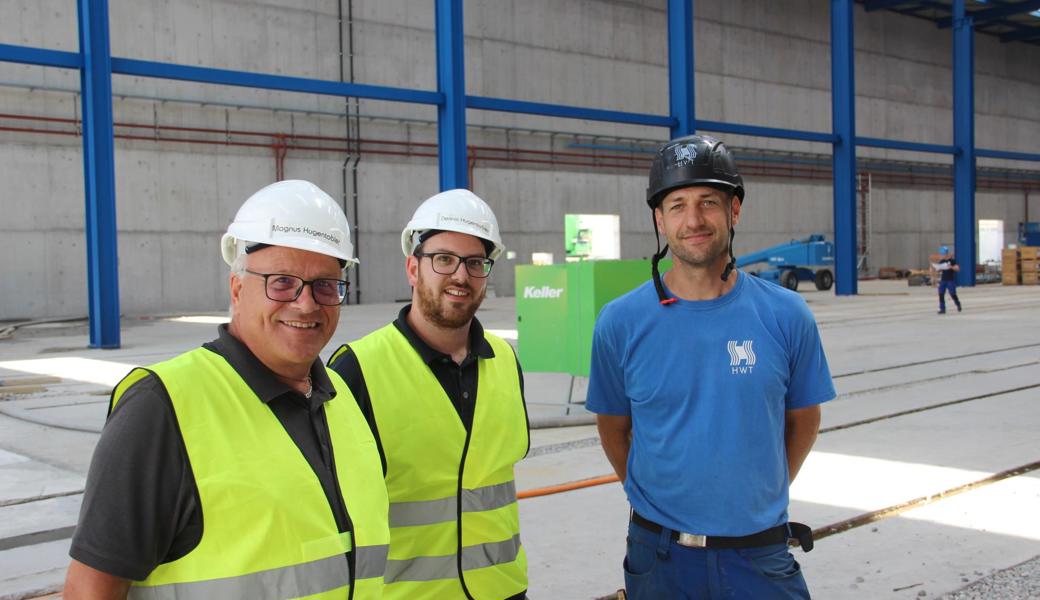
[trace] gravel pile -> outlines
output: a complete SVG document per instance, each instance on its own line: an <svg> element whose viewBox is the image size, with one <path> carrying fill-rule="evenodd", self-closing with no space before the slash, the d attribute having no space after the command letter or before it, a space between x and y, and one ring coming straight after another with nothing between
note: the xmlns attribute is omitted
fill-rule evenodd
<svg viewBox="0 0 1040 600"><path fill-rule="evenodd" d="M1040 598L1040 555L1020 564L998 572L983 578L955 592L944 596L944 600L1005 600L1036 599Z"/></svg>

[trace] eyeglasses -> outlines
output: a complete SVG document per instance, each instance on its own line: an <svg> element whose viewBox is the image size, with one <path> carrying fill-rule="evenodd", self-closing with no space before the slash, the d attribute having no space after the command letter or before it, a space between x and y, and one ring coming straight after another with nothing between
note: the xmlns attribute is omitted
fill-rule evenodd
<svg viewBox="0 0 1040 600"><path fill-rule="evenodd" d="M269 274L260 273L245 269L245 272L265 279L265 290L267 298L279 302L294 302L300 295L304 287L308 285L311 287L312 297L317 304L328 306L334 306L342 304L346 296L348 288L348 282L340 279L322 278L311 280L306 280L293 275L273 273Z"/></svg>
<svg viewBox="0 0 1040 600"><path fill-rule="evenodd" d="M467 273L471 276L477 278L488 278L494 263L493 259L477 256L461 257L455 254L439 252L433 253L419 253L415 254L416 258L429 257L435 274L452 275L458 271L459 265L465 263Z"/></svg>

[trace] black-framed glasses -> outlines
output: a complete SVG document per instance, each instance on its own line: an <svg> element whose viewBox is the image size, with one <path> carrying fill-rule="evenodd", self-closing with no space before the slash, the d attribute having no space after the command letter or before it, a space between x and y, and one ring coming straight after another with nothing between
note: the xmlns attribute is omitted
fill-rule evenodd
<svg viewBox="0 0 1040 600"><path fill-rule="evenodd" d="M265 279L265 291L268 298L278 302L294 302L300 295L304 287L310 285L313 299L318 304L328 306L334 306L342 304L346 296L348 288L348 282L340 279L322 278L311 280L305 280L294 275L274 273L265 274L245 269L245 272Z"/></svg>
<svg viewBox="0 0 1040 600"><path fill-rule="evenodd" d="M480 256L462 257L451 253L441 252L430 253L420 252L414 255L420 258L425 257L430 258L434 272L443 275L452 275L458 271L459 265L465 263L467 273L471 276L477 278L485 278L489 276L495 260Z"/></svg>

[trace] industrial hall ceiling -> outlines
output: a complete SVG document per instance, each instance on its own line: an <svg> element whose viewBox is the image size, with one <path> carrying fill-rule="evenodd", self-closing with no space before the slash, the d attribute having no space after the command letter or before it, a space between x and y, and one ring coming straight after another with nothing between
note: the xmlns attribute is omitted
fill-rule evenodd
<svg viewBox="0 0 1040 600"><path fill-rule="evenodd" d="M965 0L966 15L972 17L975 30L980 33L997 37L1004 43L1018 41L1040 46L1040 0ZM887 10L932 21L940 28L951 28L953 19L953 0L857 0L869 12L880 10Z"/></svg>

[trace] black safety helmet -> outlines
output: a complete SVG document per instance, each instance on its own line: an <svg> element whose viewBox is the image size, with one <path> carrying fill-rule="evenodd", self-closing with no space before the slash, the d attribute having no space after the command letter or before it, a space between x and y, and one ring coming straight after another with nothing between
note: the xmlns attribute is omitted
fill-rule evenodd
<svg viewBox="0 0 1040 600"><path fill-rule="evenodd" d="M671 140L662 146L655 155L651 166L646 201L651 210L651 216L658 248L652 259L652 272L654 284L661 304L666 305L675 302L676 298L669 298L665 293L659 271L658 263L667 254L668 246L661 248L653 212L667 194L676 189L692 186L708 186L720 189L737 197L743 205L745 194L744 185L733 158L722 142L709 136L690 135ZM725 282L735 267L735 257L732 250L732 241L735 233L731 224L729 247L730 260L720 278Z"/></svg>
<svg viewBox="0 0 1040 600"><path fill-rule="evenodd" d="M674 139L663 145L655 155L651 167L647 192L647 202L651 209L655 209L669 192L682 187L702 185L718 188L735 195L743 202L745 193L742 178L738 172L734 159L722 142L709 136L692 135Z"/></svg>

